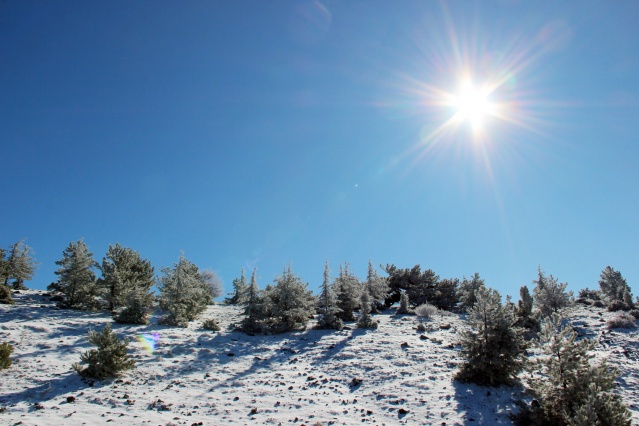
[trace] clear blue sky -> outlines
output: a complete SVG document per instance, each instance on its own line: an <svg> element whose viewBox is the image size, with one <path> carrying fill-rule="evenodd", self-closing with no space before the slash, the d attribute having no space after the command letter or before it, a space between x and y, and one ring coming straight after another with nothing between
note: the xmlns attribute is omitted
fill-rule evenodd
<svg viewBox="0 0 639 426"><path fill-rule="evenodd" d="M83 238L100 261L110 244L119 243L137 250L158 268L176 262L181 250L198 266L219 271L228 292L241 267L257 268L261 288L288 264L315 289L321 284L324 261L328 259L334 273L344 260L364 279L368 260L408 268L418 263L444 277L463 277L478 271L490 286L517 297L520 285L532 283L538 265L574 290L596 287L600 272L607 264L622 272L637 296L639 292L639 3L632 1L529 2L513 0L488 2L384 1L75 1L14 1L0 2L0 186L3 196L0 225L3 247L25 237L41 265L30 287L43 288L55 279L56 262L69 242ZM483 115L481 131L459 117L458 104L450 104L466 77L477 90L488 84L491 109Z"/></svg>

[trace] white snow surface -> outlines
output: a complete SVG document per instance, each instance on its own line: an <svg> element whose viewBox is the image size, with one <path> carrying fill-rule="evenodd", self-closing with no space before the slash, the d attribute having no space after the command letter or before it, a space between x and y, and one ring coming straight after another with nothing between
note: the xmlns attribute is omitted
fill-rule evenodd
<svg viewBox="0 0 639 426"><path fill-rule="evenodd" d="M455 382L453 377L460 362L459 332L466 324L458 314L442 313L425 322L427 332L415 330L419 320L416 316L396 315L390 310L373 317L380 322L379 329L358 330L353 322L346 330L313 330L311 321L307 330L276 335L249 335L233 330L233 324L241 320L241 312L236 306L212 305L202 317L185 328L158 326L156 314L146 326L112 324L119 337L130 338L129 352L136 362L136 368L118 378L99 381L82 379L71 367L90 346L87 339L89 329L99 330L112 319L107 312L92 313L57 309L43 291L27 290L14 295L16 306L0 305L0 342L10 342L14 347L11 367L0 372L0 425L94 425L98 424L205 425L243 424L292 425L436 425L511 424L508 414L518 410L515 400L530 398L521 387L490 388ZM607 359L619 372L618 388L632 412L633 424L639 424L639 333L637 329L608 331L604 322L614 314L598 308L579 306L569 311L573 326L580 334L597 340L596 357ZM154 351L146 350L138 336L155 334L160 337ZM222 332L212 332L201 329L202 321L212 317L222 325Z"/></svg>

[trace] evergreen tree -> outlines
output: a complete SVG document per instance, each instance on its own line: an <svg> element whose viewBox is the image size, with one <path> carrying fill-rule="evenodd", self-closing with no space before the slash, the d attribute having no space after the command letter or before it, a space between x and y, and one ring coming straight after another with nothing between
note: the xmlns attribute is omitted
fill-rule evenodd
<svg viewBox="0 0 639 426"><path fill-rule="evenodd" d="M477 299L476 296L477 291L481 288L485 288L485 281L481 278L477 272L476 272L469 281L465 276L459 286L458 294L459 294L460 307L463 311L468 312L474 305Z"/></svg>
<svg viewBox="0 0 639 426"><path fill-rule="evenodd" d="M222 296L223 292L223 285L222 281L219 276L215 271L209 269L205 269L200 271L200 275L203 282L209 290L211 298L211 304L214 304L214 300Z"/></svg>
<svg viewBox="0 0 639 426"><path fill-rule="evenodd" d="M159 303L161 308L169 312L168 316L162 318L161 323L168 325L176 325L182 327L188 326L188 322L197 319L200 314L205 311L211 299L209 289L202 281L200 276L198 267L189 261L181 254L178 262L172 267L167 267L162 269L163 276L160 279L159 288L160 292Z"/></svg>
<svg viewBox="0 0 639 426"><path fill-rule="evenodd" d="M362 292L360 300L360 316L358 320L358 328L377 328L378 322L374 320L371 315L371 308L370 297L367 289L365 288Z"/></svg>
<svg viewBox="0 0 639 426"><path fill-rule="evenodd" d="M144 325L148 323L148 315L154 301L154 297L149 288L144 285L136 285L128 293L125 303L124 308L122 309L114 315L114 321L118 323Z"/></svg>
<svg viewBox="0 0 639 426"><path fill-rule="evenodd" d="M4 284L7 286L9 285L9 280L13 279L12 285L15 290L26 289L24 281L33 279L37 266L37 262L33 259L33 250L21 240L21 241L11 245L8 258L5 263Z"/></svg>
<svg viewBox="0 0 639 426"><path fill-rule="evenodd" d="M367 277L365 287L370 296L371 302L371 312L378 313L383 309L385 300L387 298L390 288L386 279L378 275L372 261L369 259Z"/></svg>
<svg viewBox="0 0 639 426"><path fill-rule="evenodd" d="M246 303L247 299L247 286L244 267L241 270L241 278L235 278L232 283L234 290L231 297L224 300L224 303L236 305Z"/></svg>
<svg viewBox="0 0 639 426"><path fill-rule="evenodd" d="M244 319L241 326L242 330L250 333L262 331L261 322L264 318L262 304L262 300L256 280L256 270L253 270L250 284L247 289L246 294L247 299L244 310Z"/></svg>
<svg viewBox="0 0 639 426"><path fill-rule="evenodd" d="M86 367L81 366L79 363L74 363L73 367L82 377L101 379L118 376L124 371L134 368L135 364L134 360L130 359L127 352L128 341L121 341L111 329L111 325L107 324L101 332L91 331L88 338L89 342L97 346L97 349L92 349L86 352L81 355L81 362L86 363Z"/></svg>
<svg viewBox="0 0 639 426"><path fill-rule="evenodd" d="M4 257L6 257L6 251L2 248L0 248L0 284L7 286L7 284L9 276L9 265L8 260Z"/></svg>
<svg viewBox="0 0 639 426"><path fill-rule="evenodd" d="M516 309L516 314L517 320L515 325L526 330L524 337L528 338L532 338L534 334L540 331L540 324L537 313L533 313L534 300L529 291L527 286L523 285L520 289L520 300L518 301L518 305Z"/></svg>
<svg viewBox="0 0 639 426"><path fill-rule="evenodd" d="M64 300L59 304L63 307L73 309L89 310L98 309L100 304L97 298L99 291L96 282L95 269L98 265L93 258L93 253L90 252L84 241L71 242L64 251L62 260L54 262L61 267L55 273L59 277L57 282L52 283L48 286L48 290L62 293Z"/></svg>
<svg viewBox="0 0 639 426"><path fill-rule="evenodd" d="M359 296L361 293L359 280L349 271L347 262L344 266L340 265L339 275L335 280L333 287L337 297L337 306L339 310L336 315L343 321L355 321L354 311L359 307Z"/></svg>
<svg viewBox="0 0 639 426"><path fill-rule="evenodd" d="M477 300L468 315L468 321L470 328L461 332L462 355L465 360L456 376L458 380L476 383L481 385L496 386L509 383L521 370L523 366L522 356L525 346L522 338L514 326L515 320L514 313L506 306L502 306L500 293L493 289L481 288L476 293Z"/></svg>
<svg viewBox="0 0 639 426"><path fill-rule="evenodd" d="M337 306L337 301L330 284L330 272L328 264L326 260L324 271L324 278L318 303L318 309L319 317L317 325L317 328L324 329L334 329L341 330L343 326L341 319L337 315L339 309Z"/></svg>
<svg viewBox="0 0 639 426"><path fill-rule="evenodd" d="M389 275L388 280L390 291L389 296L386 301L387 308L400 299L402 290L406 292L412 305L417 306L426 303L432 303L436 297L437 287L440 278L433 271L429 269L422 272L419 264L410 269L399 269L394 265L386 265L385 270Z"/></svg>
<svg viewBox="0 0 639 426"><path fill-rule="evenodd" d="M458 292L459 284L459 280L455 278L451 279L446 279L438 280L435 286L435 290L428 302L440 309L445 310L451 310L456 306L459 301Z"/></svg>
<svg viewBox="0 0 639 426"><path fill-rule="evenodd" d="M566 292L567 283L559 283L557 279L551 275L548 278L540 266L538 269L538 279L532 283L537 284L533 291L537 306L542 316L547 317L555 313L559 313L564 309L568 307L572 304L573 296L572 292Z"/></svg>
<svg viewBox="0 0 639 426"><path fill-rule="evenodd" d="M626 281L620 272L609 266L608 266L601 272L599 283L600 289L609 307L614 308L611 310L628 310L634 308L634 304L632 298L631 290Z"/></svg>
<svg viewBox="0 0 639 426"><path fill-rule="evenodd" d="M531 369L532 378L530 383L534 394L538 399L539 405L531 414L538 425L608 425L613 426L630 425L630 413L624 404L620 395L614 393L616 371L608 367L605 360L594 366L590 361L593 357L591 353L597 343L593 340L587 339L577 340L577 334L569 324L563 325L559 314L553 313L543 327L538 344L541 355Z"/></svg>
<svg viewBox="0 0 639 426"><path fill-rule="evenodd" d="M143 299L149 299L143 293L149 293L154 283L154 269L148 260L143 260L139 253L129 248L122 247L117 242L115 245L111 245L103 259L101 269L103 277L98 281L98 285L103 289L109 310L114 313L121 308L131 303L135 304L143 301ZM132 297L131 294L137 292L140 297Z"/></svg>
<svg viewBox="0 0 639 426"><path fill-rule="evenodd" d="M311 291L307 289L308 284L302 282L301 278L294 274L290 266L284 269L282 275L276 277L274 281L275 285L268 288L265 292L266 305L267 321L271 331L280 332L305 328L311 314L314 314L315 299Z"/></svg>

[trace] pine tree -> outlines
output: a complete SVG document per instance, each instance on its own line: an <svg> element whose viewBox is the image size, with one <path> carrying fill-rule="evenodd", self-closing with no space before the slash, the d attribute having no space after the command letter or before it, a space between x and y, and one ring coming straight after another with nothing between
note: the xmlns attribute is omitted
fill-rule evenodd
<svg viewBox="0 0 639 426"><path fill-rule="evenodd" d="M148 316L154 300L154 296L150 291L150 287L148 288L144 285L135 285L131 291L129 291L125 302L124 308L114 315L114 321L118 323L144 325L148 323Z"/></svg>
<svg viewBox="0 0 639 426"><path fill-rule="evenodd" d="M256 280L256 270L254 270L251 277L251 282L247 289L246 294L247 299L244 310L244 319L241 326L242 330L249 333L259 332L262 331L261 322L264 318L263 311L262 300Z"/></svg>
<svg viewBox="0 0 639 426"><path fill-rule="evenodd" d="M319 317L317 325L317 328L324 329L332 329L341 330L343 326L341 319L336 315L339 311L336 298L330 283L330 272L328 264L326 260L324 271L324 278L318 303L318 309Z"/></svg>
<svg viewBox="0 0 639 426"><path fill-rule="evenodd" d="M5 258L6 256L6 251L2 248L0 248L0 284L7 286L7 284L9 276L9 263L7 259Z"/></svg>
<svg viewBox="0 0 639 426"><path fill-rule="evenodd" d="M379 313L383 309L385 300L389 294L390 288L386 279L378 275L372 261L369 259L367 277L365 287L369 294L371 299L371 313Z"/></svg>
<svg viewBox="0 0 639 426"><path fill-rule="evenodd" d="M110 377L117 377L124 371L134 368L135 364L134 360L130 359L127 352L128 341L121 341L111 329L111 325L107 324L101 332L91 331L88 338L90 343L97 346L97 349L92 349L86 352L81 355L81 362L86 363L86 367L81 366L78 362L73 364L74 370L84 377L90 378L103 379Z"/></svg>
<svg viewBox="0 0 639 426"><path fill-rule="evenodd" d="M529 291L527 286L523 285L520 289L520 300L518 301L518 305L516 309L516 314L517 320L515 325L526 330L524 337L528 338L532 338L536 333L540 331L540 323L537 314L533 312L534 300Z"/></svg>
<svg viewBox="0 0 639 426"><path fill-rule="evenodd" d="M61 303L62 307L73 309L89 310L98 309L100 304L97 298L99 292L96 283L96 277L94 271L98 265L93 258L93 253L90 252L84 241L80 240L76 242L71 242L68 247L64 250L62 259L54 262L61 267L54 273L59 276L58 281L48 286L48 291L56 291L62 293L64 299Z"/></svg>
<svg viewBox="0 0 639 426"><path fill-rule="evenodd" d="M246 303L247 299L248 299L247 292L248 287L246 282L245 271L243 267L241 270L241 278L235 278L232 283L234 290L231 297L224 300L224 303L234 305Z"/></svg>
<svg viewBox="0 0 639 426"><path fill-rule="evenodd" d="M339 310L336 315L343 321L355 321L354 311L359 307L359 296L361 293L361 286L357 278L351 274L348 267L349 265L346 263L343 268L341 264L339 275L335 280L333 287L337 297L337 306Z"/></svg>
<svg viewBox="0 0 639 426"><path fill-rule="evenodd" d="M476 383L481 385L496 386L503 384L510 384L512 380L521 370L523 366L522 355L525 347L523 339L514 326L515 320L514 313L506 306L502 306L500 293L493 289L481 288L476 293L477 299L474 305L470 310L468 316L468 321L470 328L461 332L462 355L465 360L456 376L458 380Z"/></svg>
<svg viewBox="0 0 639 426"><path fill-rule="evenodd" d="M6 270L4 283L7 287L9 284L9 280L13 279L12 287L17 290L26 289L23 281L31 280L34 276L37 264L33 257L33 250L21 240L21 241L11 245L8 258L5 265Z"/></svg>
<svg viewBox="0 0 639 426"><path fill-rule="evenodd" d="M186 259L181 252L179 260L173 267L167 267L162 269L163 276L160 279L159 289L160 291L159 303L161 308L169 312L168 316L162 318L161 323L168 325L176 325L182 327L188 326L188 322L197 319L200 314L205 311L207 306L210 302L210 293L208 288L202 281L200 276L198 267Z"/></svg>
<svg viewBox="0 0 639 426"><path fill-rule="evenodd" d="M463 311L468 312L474 305L477 299L476 296L477 291L481 288L485 288L485 281L481 278L477 272L476 272L469 281L465 276L460 284L458 292L459 296L460 303L460 307Z"/></svg>
<svg viewBox="0 0 639 426"><path fill-rule="evenodd" d="M370 297L367 289L363 289L360 300L360 316L358 320L358 328L377 328L378 322L374 320L371 315L371 308Z"/></svg>
<svg viewBox="0 0 639 426"><path fill-rule="evenodd" d="M625 279L620 272L609 266L608 266L601 272L599 283L600 289L608 305L610 310L629 310L634 308L631 291Z"/></svg>
<svg viewBox="0 0 639 426"><path fill-rule="evenodd" d="M566 292L567 283L559 283L557 279L551 275L547 278L540 266L538 269L538 279L532 283L537 284L533 291L537 306L542 316L547 317L555 313L559 313L564 309L572 305L573 301L573 296L572 292Z"/></svg>
<svg viewBox="0 0 639 426"><path fill-rule="evenodd" d="M442 279L437 281L434 292L428 302L440 309L445 310L451 310L456 306L459 301L458 293L459 281L456 277L451 279Z"/></svg>
<svg viewBox="0 0 639 426"><path fill-rule="evenodd" d="M311 314L314 314L315 299L311 291L307 289L308 284L302 282L301 278L294 274L290 266L287 266L281 275L276 277L274 281L275 285L267 289L265 293L265 298L267 301L267 307L268 323L271 331L280 332L305 328Z"/></svg>
<svg viewBox="0 0 639 426"><path fill-rule="evenodd" d="M590 353L597 343L590 339L577 340L577 334L569 324L562 325L562 319L559 314L553 313L544 324L538 343L541 354L531 368L532 378L530 382L533 394L539 399L539 406L531 414L539 425L593 425L597 424L614 426L630 425L630 413L624 404L620 395L614 393L616 371L608 367L605 360L594 366L590 361L594 356Z"/></svg>
<svg viewBox="0 0 639 426"><path fill-rule="evenodd" d="M117 243L110 246L103 260L100 268L102 272L102 278L98 280L98 284L104 291L109 310L114 313L121 308L133 302L137 304L148 297L139 298L131 298L131 293L149 293L154 283L154 269L148 260L143 260L139 253L129 248L122 247Z"/></svg>

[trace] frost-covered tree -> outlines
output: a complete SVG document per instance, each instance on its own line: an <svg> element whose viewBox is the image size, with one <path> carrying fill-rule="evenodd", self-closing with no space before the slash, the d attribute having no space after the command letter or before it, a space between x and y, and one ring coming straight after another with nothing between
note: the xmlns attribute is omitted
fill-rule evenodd
<svg viewBox="0 0 639 426"><path fill-rule="evenodd" d="M398 314L411 314L415 313L410 309L410 302L408 294L406 292L402 292L400 296L400 305L396 312Z"/></svg>
<svg viewBox="0 0 639 426"><path fill-rule="evenodd" d="M608 266L601 272L599 283L600 289L608 305L611 310L629 310L635 307L632 298L631 290L625 279L620 272L609 266Z"/></svg>
<svg viewBox="0 0 639 426"><path fill-rule="evenodd" d="M524 285L520 289L520 298L516 310L516 321L515 325L525 330L525 338L531 338L536 333L540 331L540 322L538 317L538 313L533 312L534 300L529 291L528 287Z"/></svg>
<svg viewBox="0 0 639 426"><path fill-rule="evenodd" d="M547 277L540 266L538 269L538 279L532 283L536 284L533 292L537 307L543 317L547 317L554 313L559 313L564 309L570 306L573 302L573 292L566 292L567 283L559 283L557 279L551 275Z"/></svg>
<svg viewBox="0 0 639 426"><path fill-rule="evenodd" d="M369 259L367 277L365 287L370 296L371 302L371 313L379 313L383 309L385 301L388 295L390 288L386 279L378 275L372 261Z"/></svg>
<svg viewBox="0 0 639 426"><path fill-rule="evenodd" d="M515 320L514 312L507 306L502 305L500 293L493 289L481 288L476 292L477 299L473 307L469 311L467 320L469 328L461 332L462 355L464 362L456 376L458 380L490 386L497 386L511 383L512 379L520 372L523 366L523 353L525 346L523 339L518 331L514 326Z"/></svg>
<svg viewBox="0 0 639 426"><path fill-rule="evenodd" d="M100 305L98 298L99 293L99 289L96 283L96 276L94 272L98 265L93 258L93 252L92 254L82 239L75 242L71 242L63 252L63 258L55 262L60 268L54 273L58 276L58 280L48 286L48 290L61 293L63 297L63 301L59 303L63 307L72 309L89 310L98 309Z"/></svg>
<svg viewBox="0 0 639 426"><path fill-rule="evenodd" d="M332 329L341 330L343 326L342 320L336 315L339 311L336 298L330 283L330 272L328 262L326 260L324 271L324 277L320 295L318 299L318 311L319 317L317 325L317 328L324 329Z"/></svg>
<svg viewBox="0 0 639 426"><path fill-rule="evenodd" d="M244 318L241 325L242 330L249 333L258 332L262 331L261 322L263 321L264 317L263 301L256 280L256 270L254 270L252 274L251 281L247 289L246 294L247 298L244 309Z"/></svg>
<svg viewBox="0 0 639 426"><path fill-rule="evenodd" d="M378 322L373 319L371 315L371 306L370 297L367 289L364 288L361 295L360 300L360 315L357 324L359 328L377 328Z"/></svg>
<svg viewBox="0 0 639 426"><path fill-rule="evenodd" d="M337 297L337 305L340 310L336 313L340 319L344 321L355 321L354 311L359 308L359 297L361 293L361 285L357 277L350 272L348 263L345 263L344 266L340 265L339 275L335 280L333 284L333 289Z"/></svg>
<svg viewBox="0 0 639 426"><path fill-rule="evenodd" d="M130 248L122 247L117 243L114 245L110 245L100 267L102 274L102 278L98 280L98 284L102 289L110 311L114 313L118 310L131 302L131 293L135 292L150 293L150 290L154 283L154 269L150 262L141 258L140 254L136 251ZM140 298L134 299L140 302Z"/></svg>
<svg viewBox="0 0 639 426"><path fill-rule="evenodd" d="M91 378L102 379L119 376L124 371L134 368L135 362L128 356L127 351L128 341L121 341L111 329L111 325L107 324L101 332L90 331L88 339L90 343L97 346L97 349L92 349L86 352L81 355L81 362L88 365L83 366L79 363L73 363L74 370L84 377Z"/></svg>
<svg viewBox="0 0 639 426"><path fill-rule="evenodd" d="M213 304L215 299L219 298L223 293L223 285L222 281L217 272L209 269L204 269L200 271L200 275L203 283L208 287L211 298L211 304Z"/></svg>
<svg viewBox="0 0 639 426"><path fill-rule="evenodd" d="M13 280L11 284L14 289L26 289L24 282L33 278L36 269L38 265L33 256L33 250L21 240L19 242L12 244L9 250L8 257L5 262L4 283L7 287L10 284L9 280Z"/></svg>
<svg viewBox="0 0 639 426"><path fill-rule="evenodd" d="M531 366L531 389L540 404L529 413L538 425L601 425L620 426L630 425L630 414L619 395L614 392L616 371L608 367L605 360L595 365L590 360L594 357L591 352L597 343L590 339L578 339L577 334L569 324L563 324L559 314L553 313L544 324L537 344L541 354Z"/></svg>
<svg viewBox="0 0 639 426"><path fill-rule="evenodd" d="M172 267L166 267L162 269L163 276L159 280L159 289L160 291L159 302L161 308L170 313L160 321L164 324L171 325L176 325L182 327L188 326L188 322L197 319L200 314L205 311L207 306L210 302L210 293L208 288L202 281L200 276L198 267L189 261L181 254L178 262Z"/></svg>
<svg viewBox="0 0 639 426"><path fill-rule="evenodd" d="M248 287L247 285L244 267L241 270L241 275L239 278L235 278L232 282L233 288L233 292L231 293L231 297L225 299L223 303L235 305L246 303L247 299L248 299L247 294Z"/></svg>
<svg viewBox="0 0 639 426"><path fill-rule="evenodd" d="M477 291L481 288L485 288L485 281L481 278L477 272L476 272L469 281L465 276L459 286L458 295L459 295L460 307L463 311L468 312L474 305L476 301L476 295Z"/></svg>
<svg viewBox="0 0 639 426"><path fill-rule="evenodd" d="M266 288L265 292L267 321L270 331L279 332L305 328L310 316L314 311L316 301L311 291L307 288L308 284L304 283L299 276L293 273L290 265L283 271L282 275L276 277L274 281L274 285Z"/></svg>

